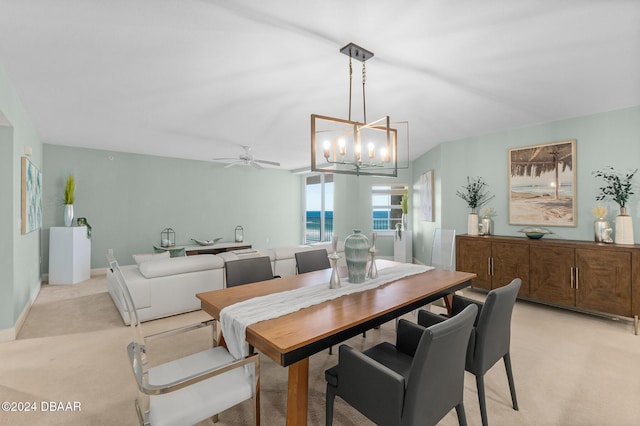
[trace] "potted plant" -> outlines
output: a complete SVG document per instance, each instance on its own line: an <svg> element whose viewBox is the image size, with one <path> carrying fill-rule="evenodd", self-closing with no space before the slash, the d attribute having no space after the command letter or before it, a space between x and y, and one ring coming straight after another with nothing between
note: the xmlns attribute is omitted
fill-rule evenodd
<svg viewBox="0 0 640 426"><path fill-rule="evenodd" d="M478 235L478 217L477 210L494 197L487 190L487 184L482 177L471 178L467 175L467 185L462 187L462 190L455 191L457 196L458 196L466 202L471 211L468 218L468 235Z"/></svg>
<svg viewBox="0 0 640 426"><path fill-rule="evenodd" d="M407 189L405 189L402 198L401 202L402 216L402 223L403 229L407 230L408 228L407 220L408 208L408 198L409 198Z"/></svg>
<svg viewBox="0 0 640 426"><path fill-rule="evenodd" d="M627 213L626 205L631 195L634 194L633 190L632 179L639 169L636 169L629 173L623 174L618 172L611 166L593 172L594 177L601 178L604 182L604 186L600 187L595 199L598 201L610 200L616 202L620 208L620 214L616 216L615 227L615 236L614 241L618 244L634 244L632 218Z"/></svg>
<svg viewBox="0 0 640 426"><path fill-rule="evenodd" d="M73 211L74 196L75 190L75 179L73 175L68 175L65 186L64 197L64 202L65 206L64 213L64 220L65 226L71 226L73 221L74 212Z"/></svg>

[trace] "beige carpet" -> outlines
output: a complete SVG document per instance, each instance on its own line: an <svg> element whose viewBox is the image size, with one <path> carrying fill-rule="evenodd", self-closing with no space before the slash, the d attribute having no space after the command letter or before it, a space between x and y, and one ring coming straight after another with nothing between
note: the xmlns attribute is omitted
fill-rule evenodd
<svg viewBox="0 0 640 426"><path fill-rule="evenodd" d="M106 290L106 278L98 277L73 286L44 286L29 315L17 341L0 344L0 401L36 402L37 412L0 412L0 425L137 425L137 418L133 403L137 393L125 351L130 331L123 324ZM503 364L497 365L485 376L489 421L493 425L640 425L640 336L633 335L631 323L600 318L519 301L515 308L512 329L512 359L520 411L511 409L509 392ZM285 425L286 370L263 356L261 362L261 404L263 425ZM311 358L310 375L309 425L324 425L324 370L337 362L337 357L324 351ZM196 312L145 323L145 330L149 333L197 321L208 317L203 312ZM158 344L156 348L165 354L189 351L207 345L207 335L197 333L185 340ZM394 341L393 322L368 332L365 340L358 335L348 343L360 350L383 340ZM474 377L466 373L465 402L469 425L481 425ZM372 424L337 398L335 425L367 425ZM218 425L245 425L251 423L250 405L242 405L222 413ZM81 411L72 412L42 412L42 403L52 402L79 402ZM442 420L441 425L458 425L454 411ZM482 298L483 294L467 291L467 295Z"/></svg>

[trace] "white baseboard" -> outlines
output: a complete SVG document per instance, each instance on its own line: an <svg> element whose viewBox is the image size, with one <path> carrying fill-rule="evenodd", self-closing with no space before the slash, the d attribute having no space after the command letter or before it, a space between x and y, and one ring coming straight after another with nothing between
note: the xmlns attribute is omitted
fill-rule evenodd
<svg viewBox="0 0 640 426"><path fill-rule="evenodd" d="M6 342L15 340L21 329L24 324L31 307L36 299L41 289L42 281L40 281L36 287L32 291L28 302L25 307L24 307L15 324L14 327L0 330L0 342Z"/></svg>

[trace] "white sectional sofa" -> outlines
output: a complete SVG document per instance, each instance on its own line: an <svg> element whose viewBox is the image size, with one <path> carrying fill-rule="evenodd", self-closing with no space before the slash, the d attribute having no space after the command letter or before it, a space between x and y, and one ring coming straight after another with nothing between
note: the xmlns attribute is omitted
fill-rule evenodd
<svg viewBox="0 0 640 426"><path fill-rule="evenodd" d="M291 246L275 248L241 250L221 253L214 255L208 254L170 258L166 256L133 255L137 263L120 267L125 278L137 310L140 321L146 321L200 309L200 303L195 294L225 287L224 265L227 261L249 257L266 256L270 257L274 274L283 277L296 275L295 252L324 248L331 254L331 243L319 243L310 245ZM113 273L107 269L107 281L109 292L125 323L129 324L128 316L123 302L120 298ZM338 246L338 252L342 257L338 264L345 267L344 246L341 242Z"/></svg>
<svg viewBox="0 0 640 426"><path fill-rule="evenodd" d="M202 255L178 257L172 258L152 259L139 264L120 266L133 299L140 321L145 321L200 309L200 300L195 297L197 293L209 291L223 288L224 260L216 255L206 254ZM129 324L128 314L117 290L115 278L109 268L107 274L107 283L109 292L126 325Z"/></svg>

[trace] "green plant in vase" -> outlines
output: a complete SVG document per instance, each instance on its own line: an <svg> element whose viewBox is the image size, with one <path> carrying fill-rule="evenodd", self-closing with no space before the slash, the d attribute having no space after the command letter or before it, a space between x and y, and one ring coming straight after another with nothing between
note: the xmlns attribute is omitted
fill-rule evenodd
<svg viewBox="0 0 640 426"><path fill-rule="evenodd" d="M408 197L409 199L408 191L409 190L405 189L401 200L402 220L402 228L406 230L407 229L408 229L407 219L408 209Z"/></svg>
<svg viewBox="0 0 640 426"><path fill-rule="evenodd" d="M599 192L596 195L596 200L600 201L609 200L616 202L620 208L620 213L615 220L615 236L614 240L616 244L634 244L633 225L632 217L627 214L626 205L631 195L634 195L632 180L638 169L636 169L631 172L624 174L618 172L612 167L607 167L593 172L594 176L602 179L605 184L599 188Z"/></svg>
<svg viewBox="0 0 640 426"><path fill-rule="evenodd" d="M495 197L489 193L487 189L487 184L482 177L471 178L467 175L467 185L462 187L462 190L456 191L456 195L463 199L471 210L471 211L468 217L468 235L478 235L479 230L477 210L483 205L493 198Z"/></svg>
<svg viewBox="0 0 640 426"><path fill-rule="evenodd" d="M64 202L65 206L64 213L64 222L65 226L70 226L72 225L74 213L73 208L75 188L75 179L73 175L68 175L65 186L64 195Z"/></svg>
<svg viewBox="0 0 640 426"><path fill-rule="evenodd" d="M477 213L477 209L495 197L487 191L487 184L482 177L471 178L467 176L467 185L462 187L463 191L457 190L455 194L464 200L473 213Z"/></svg>
<svg viewBox="0 0 640 426"><path fill-rule="evenodd" d="M69 175L67 178L65 186L64 199L64 204L73 204L74 202L75 183L75 179L73 175Z"/></svg>
<svg viewBox="0 0 640 426"><path fill-rule="evenodd" d="M631 181L638 170L636 169L629 173L623 174L616 172L613 167L607 167L593 172L594 176L602 179L605 183L605 185L599 188L599 191L595 199L599 201L610 200L615 202L619 205L621 214L626 214L626 205L630 196L634 194Z"/></svg>

